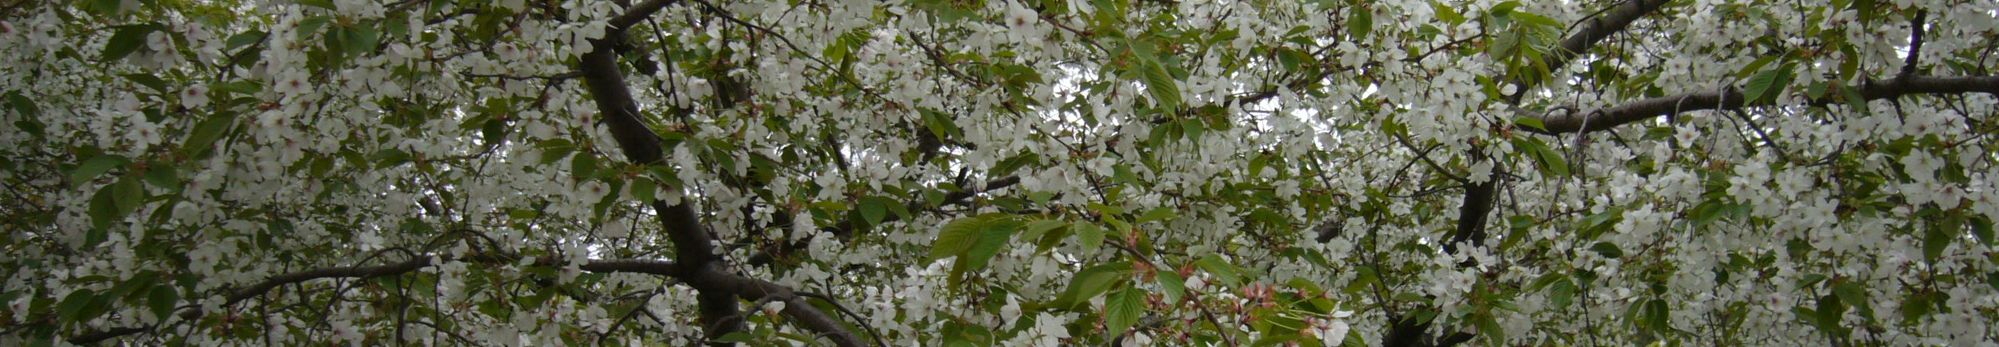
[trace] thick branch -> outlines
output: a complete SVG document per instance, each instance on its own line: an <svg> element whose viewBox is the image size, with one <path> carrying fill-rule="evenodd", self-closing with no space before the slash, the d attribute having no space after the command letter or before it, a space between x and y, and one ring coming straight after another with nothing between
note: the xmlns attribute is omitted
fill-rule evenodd
<svg viewBox="0 0 1999 347"><path fill-rule="evenodd" d="M1601 16L1587 19L1581 31L1570 36L1561 42L1560 46L1544 57L1543 64L1551 71L1559 71L1577 56L1592 49L1595 45L1612 35L1622 31L1638 19L1663 7L1669 0L1630 0L1619 5ZM1508 97L1508 101L1515 104L1534 86L1531 80L1515 79L1516 92Z"/></svg>
<svg viewBox="0 0 1999 347"><path fill-rule="evenodd" d="M1543 119L1547 134L1556 134L1600 131L1626 124L1656 117L1703 110L1732 110L1748 107L1778 105L1774 100L1749 101L1741 89L1731 87L1721 91L1693 93L1645 99L1618 106L1574 114L1558 115ZM1866 84L1858 92L1862 99L1870 101L1919 94L1961 94L1976 93L1999 94L1999 76L1945 77L1912 76ZM1805 100L1802 104L1814 106L1848 103L1839 90L1829 90L1823 98Z"/></svg>
<svg viewBox="0 0 1999 347"><path fill-rule="evenodd" d="M745 328L737 298L756 300L777 293L783 293L781 299L788 302L786 313L809 329L830 336L836 344L844 346L862 346L860 340L837 321L791 295L788 288L727 272L710 234L689 201L672 205L656 199L650 202L675 249L675 262L684 269L666 272L681 279L696 289L698 309L709 341ZM664 165L661 141L640 117L639 109L626 83L612 47L623 40L623 30L666 5L669 1L652 0L636 5L612 21L612 27L602 39L592 40L594 50L580 57L579 67L604 122L630 162L648 165ZM734 343L713 342L709 345L728 346Z"/></svg>
<svg viewBox="0 0 1999 347"><path fill-rule="evenodd" d="M608 31L622 31L637 23L646 19L658 11L676 2L675 0L648 0L632 6L627 9L625 13L608 21L609 26Z"/></svg>

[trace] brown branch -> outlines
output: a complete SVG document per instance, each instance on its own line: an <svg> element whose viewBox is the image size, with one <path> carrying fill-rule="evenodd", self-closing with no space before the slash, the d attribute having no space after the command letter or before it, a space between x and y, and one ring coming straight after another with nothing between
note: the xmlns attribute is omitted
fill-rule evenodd
<svg viewBox="0 0 1999 347"><path fill-rule="evenodd" d="M1580 113L1553 116L1542 119L1547 130L1527 129L1545 134L1584 133L1611 129L1621 125L1657 117L1703 110L1733 110L1748 107L1779 105L1776 100L1750 100L1739 88L1729 87L1722 91L1693 93L1644 99L1622 105ZM1999 94L1999 76L1942 77L1908 76L1864 85L1856 92L1866 101L1920 94L1963 94L1976 93ZM1828 90L1825 97L1805 100L1802 105L1823 106L1848 103L1839 90Z"/></svg>
<svg viewBox="0 0 1999 347"><path fill-rule="evenodd" d="M1563 40L1558 47L1544 57L1541 63L1550 71L1557 71L1563 68L1580 54L1591 50L1600 42L1617 33L1621 32L1638 19L1663 7L1669 0L1629 0L1583 22L1582 29ZM1449 241L1444 246L1446 252L1455 254L1461 244L1468 242L1475 247L1482 245L1487 237L1484 227L1493 207L1498 176L1480 183L1463 182L1464 191L1457 223ZM1399 346L1420 345L1433 345L1428 333L1429 323L1398 322L1391 326L1387 345ZM1507 104L1517 106L1539 79L1525 79L1516 77L1511 79L1517 91L1505 97ZM1455 331L1436 344L1451 345L1470 340L1474 335ZM1474 150L1470 155L1481 158L1480 150ZM1471 265L1471 260L1459 265Z"/></svg>
<svg viewBox="0 0 1999 347"><path fill-rule="evenodd" d="M1590 50L1600 42L1610 36L1622 31L1638 19L1663 7L1669 0L1630 0L1619 5L1601 16L1588 19L1582 30L1570 36L1561 42L1560 46L1546 55L1542 62L1551 72L1562 69L1577 56ZM1515 78L1513 83L1516 87L1515 94L1506 96L1509 104L1518 104L1520 100L1534 85L1534 81Z"/></svg>
<svg viewBox="0 0 1999 347"><path fill-rule="evenodd" d="M1905 78L1915 76L1919 60L1920 54L1924 41L1925 30L1924 26L1926 21L1927 12L1923 10L1919 10L1916 15L1912 18L1910 23L1911 29L1911 41L1905 63L1900 72L1897 78Z"/></svg>
<svg viewBox="0 0 1999 347"><path fill-rule="evenodd" d="M648 0L632 6L627 9L626 12L608 21L608 26L607 31L622 31L641 21L645 20L658 11L676 2L675 0Z"/></svg>
<svg viewBox="0 0 1999 347"><path fill-rule="evenodd" d="M861 346L865 344L836 320L799 299L783 286L734 274L725 270L726 263L717 252L712 238L689 200L672 205L655 199L650 202L675 249L674 259L679 268L663 272L681 279L697 291L697 304L707 341L715 341L721 336L746 329L737 298L755 301L774 295L788 303L784 313L809 329L828 336L837 344L843 346ZM630 162L645 165L664 165L661 140L640 117L639 109L625 81L613 47L623 41L625 29L667 5L670 1L651 0L637 5L615 19L604 37L592 41L594 50L581 56L579 67L604 123L608 125L614 139ZM727 342L710 342L716 346L734 345Z"/></svg>

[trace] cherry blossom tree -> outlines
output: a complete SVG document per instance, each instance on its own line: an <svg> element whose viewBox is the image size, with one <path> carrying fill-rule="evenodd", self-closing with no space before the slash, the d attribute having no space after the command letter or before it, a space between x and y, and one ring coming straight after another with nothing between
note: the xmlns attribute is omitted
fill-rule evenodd
<svg viewBox="0 0 1999 347"><path fill-rule="evenodd" d="M718 0L23 0L0 2L0 226L0 345L1085 345L1994 345L1999 333L1999 261L1992 222L1999 217L1999 61L1999 2L1984 0L1161 1L1103 0L722 1Z"/></svg>

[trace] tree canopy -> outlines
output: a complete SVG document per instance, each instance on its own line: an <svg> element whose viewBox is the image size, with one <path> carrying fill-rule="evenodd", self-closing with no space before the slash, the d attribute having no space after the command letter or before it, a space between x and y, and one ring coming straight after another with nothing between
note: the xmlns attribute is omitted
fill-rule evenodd
<svg viewBox="0 0 1999 347"><path fill-rule="evenodd" d="M725 1L721 0L0 0L0 226L0 345L896 345L1818 345L1990 345L1999 340L1999 168L1998 2L1987 0L1505 0L890 0Z"/></svg>

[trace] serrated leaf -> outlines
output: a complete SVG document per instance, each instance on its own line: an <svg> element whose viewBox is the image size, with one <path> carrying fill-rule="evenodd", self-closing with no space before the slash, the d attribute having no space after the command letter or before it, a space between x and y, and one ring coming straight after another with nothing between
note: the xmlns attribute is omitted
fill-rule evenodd
<svg viewBox="0 0 1999 347"><path fill-rule="evenodd" d="M168 163L161 162L153 164L148 167L143 179L148 183L154 186L171 191L178 191L181 185L181 182L176 169Z"/></svg>
<svg viewBox="0 0 1999 347"><path fill-rule="evenodd" d="M249 31L233 35L228 38L225 43L225 51L234 51L246 46L262 41L267 34L265 32L256 30Z"/></svg>
<svg viewBox="0 0 1999 347"><path fill-rule="evenodd" d="M116 209L116 216L121 217L132 212L142 205L146 197L146 192L138 179L131 177L127 177L105 188L112 191L113 195L113 202Z"/></svg>
<svg viewBox="0 0 1999 347"><path fill-rule="evenodd" d="M1815 311L1818 325L1822 329L1829 332L1837 332L1840 328L1840 324L1844 314L1848 307L1835 295L1827 295L1819 298Z"/></svg>
<svg viewBox="0 0 1999 347"><path fill-rule="evenodd" d="M1617 245L1607 242L1599 242L1591 246L1591 250L1596 252L1605 257L1610 258L1618 258L1622 257L1624 253L1622 251Z"/></svg>
<svg viewBox="0 0 1999 347"><path fill-rule="evenodd" d="M1123 289L1112 295L1105 303L1105 319L1107 331L1114 335L1119 335L1136 323L1140 315L1144 311L1143 304L1144 292L1136 287Z"/></svg>
<svg viewBox="0 0 1999 347"><path fill-rule="evenodd" d="M166 93L167 82L155 75L149 74L134 73L132 74L122 74L120 76L132 82L149 88L161 93Z"/></svg>
<svg viewBox="0 0 1999 347"><path fill-rule="evenodd" d="M1786 63L1774 69L1764 70L1751 77L1747 83L1745 95L1750 101L1767 101L1774 100L1781 95L1783 91L1791 83L1794 64Z"/></svg>
<svg viewBox="0 0 1999 347"><path fill-rule="evenodd" d="M76 323L83 317L79 317L91 303L95 298L95 293L87 289L85 290L79 290L69 293L58 305L58 323Z"/></svg>
<svg viewBox="0 0 1999 347"><path fill-rule="evenodd" d="M108 61L121 59L137 51L144 43L148 35L160 28L156 25L150 24L118 26L112 36L107 42L100 53L99 60Z"/></svg>
<svg viewBox="0 0 1999 347"><path fill-rule="evenodd" d="M651 179L642 177L630 181L630 190L635 200L645 203L649 203L656 199L656 194L658 190L657 183Z"/></svg>
<svg viewBox="0 0 1999 347"><path fill-rule="evenodd" d="M1933 262L1940 258L1953 240L1955 235L1947 228L1930 228L1926 233L1923 243L1923 253L1926 260Z"/></svg>
<svg viewBox="0 0 1999 347"><path fill-rule="evenodd" d="M1350 13L1347 19L1346 25L1349 32L1354 38L1366 38L1371 32L1373 25L1371 10L1368 6L1355 6L1350 8Z"/></svg>
<svg viewBox="0 0 1999 347"><path fill-rule="evenodd" d="M122 167L129 164L130 160L124 156L107 154L93 157L79 164L70 174L70 181L74 187L82 187L87 183L93 181L103 174L114 168Z"/></svg>
<svg viewBox="0 0 1999 347"><path fill-rule="evenodd" d="M1210 254L1196 261L1196 266L1221 280L1226 284L1233 287L1242 285L1242 279L1240 274L1236 267L1220 257L1220 255Z"/></svg>
<svg viewBox="0 0 1999 347"><path fill-rule="evenodd" d="M861 199L858 207L860 213L865 221L870 225L878 225L885 219L888 213L889 204L893 202L881 197L869 196Z"/></svg>
<svg viewBox="0 0 1999 347"><path fill-rule="evenodd" d="M1663 333L1672 331L1671 325L1670 310L1667 302L1662 299L1653 299L1648 301L1644 308L1645 321L1654 332Z"/></svg>
<svg viewBox="0 0 1999 347"><path fill-rule="evenodd" d="M1089 222L1078 222L1073 225L1074 232L1077 238L1078 246L1085 252L1090 252L1102 247L1103 239L1104 241L1105 230L1101 227Z"/></svg>
<svg viewBox="0 0 1999 347"><path fill-rule="evenodd" d="M1182 101L1177 81L1166 69L1162 63L1151 57L1143 57L1138 65L1140 76L1145 84L1148 94L1152 96L1158 107L1165 109L1176 109L1181 106Z"/></svg>
<svg viewBox="0 0 1999 347"><path fill-rule="evenodd" d="M1548 131L1543 120L1539 118L1530 116L1522 116L1515 119L1516 126L1543 131Z"/></svg>
<svg viewBox="0 0 1999 347"><path fill-rule="evenodd" d="M1143 223L1166 220L1177 217L1177 211L1169 207L1158 207L1150 210L1135 220L1134 223Z"/></svg>
<svg viewBox="0 0 1999 347"><path fill-rule="evenodd" d="M951 222L942 227L937 237L932 243L932 249L926 257L926 261L933 261L957 255L970 248L977 240L979 236L979 227L975 217L965 217Z"/></svg>
<svg viewBox="0 0 1999 347"><path fill-rule="evenodd" d="M1185 295L1185 288L1184 279L1175 272L1171 271L1157 271L1156 281L1163 291L1166 301L1170 306L1179 303L1181 298Z"/></svg>
<svg viewBox="0 0 1999 347"><path fill-rule="evenodd" d="M1751 76L1759 71L1768 64L1784 56L1772 54L1763 56L1745 65L1734 74L1738 78L1746 78Z"/></svg>
<svg viewBox="0 0 1999 347"><path fill-rule="evenodd" d="M195 126L193 130L181 145L180 151L183 156L196 157L213 148L214 144L228 132L234 123L235 118L226 114L217 114L211 116Z"/></svg>
<svg viewBox="0 0 1999 347"><path fill-rule="evenodd" d="M1554 283L1550 285L1549 302L1557 308L1567 308L1572 302L1577 288L1572 282L1565 279Z"/></svg>
<svg viewBox="0 0 1999 347"><path fill-rule="evenodd" d="M376 29L367 25L355 25L347 29L347 40L344 44L348 54L357 56L367 54L374 51L379 40L379 35Z"/></svg>
<svg viewBox="0 0 1999 347"><path fill-rule="evenodd" d="M1004 247L1011 240L1012 236L1019 228L1021 223L1015 219L1008 216L995 215L987 218L976 242L962 254L954 265L953 270L954 277L964 273L982 270Z"/></svg>
<svg viewBox="0 0 1999 347"><path fill-rule="evenodd" d="M1857 303L1864 303L1869 302L1867 299L1868 295L1866 289L1856 282L1848 281L1834 286L1833 291L1842 301Z"/></svg>
<svg viewBox="0 0 1999 347"><path fill-rule="evenodd" d="M1128 280L1129 274L1132 269L1130 264L1122 262L1116 262L1096 266L1085 269L1073 277L1070 284L1054 303L1056 307L1073 308L1110 289L1113 285Z"/></svg>
<svg viewBox="0 0 1999 347"><path fill-rule="evenodd" d="M948 223L940 229L938 238L933 242L932 249L926 257L926 261L934 261L940 259L963 255L980 243L986 231L993 226L995 219L1011 217L1001 214L984 214L959 218Z"/></svg>
<svg viewBox="0 0 1999 347"><path fill-rule="evenodd" d="M175 289L170 285L160 285L154 287L148 295L147 300L149 307L156 316L163 319L170 316L173 312L174 308L178 305L179 296Z"/></svg>
<svg viewBox="0 0 1999 347"><path fill-rule="evenodd" d="M1975 238L1983 245L1994 245L1995 239L1994 223L1989 217L1982 215L1970 217L1971 227L1971 231Z"/></svg>

